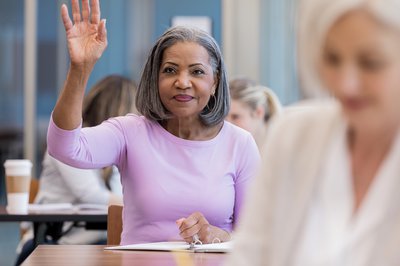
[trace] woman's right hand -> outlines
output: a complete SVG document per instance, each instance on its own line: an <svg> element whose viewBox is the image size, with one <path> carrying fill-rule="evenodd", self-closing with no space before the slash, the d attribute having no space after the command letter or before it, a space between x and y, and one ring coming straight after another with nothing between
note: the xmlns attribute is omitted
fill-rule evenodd
<svg viewBox="0 0 400 266"><path fill-rule="evenodd" d="M195 212L186 218L181 218L176 221L178 227L180 232L180 236L188 243L196 242L195 236L204 244L214 243L215 241L219 242L223 242L230 241L231 239L230 233L222 229L215 226L209 224L209 223L202 213L198 212Z"/></svg>
<svg viewBox="0 0 400 266"><path fill-rule="evenodd" d="M80 9L78 0L72 0L72 11L73 23L69 17L67 5L63 4L61 8L61 14L66 33L69 53L71 62L71 66L82 68L80 69L91 71L96 62L101 56L107 46L107 34L106 30L105 19L100 20L100 9L99 0L92 0L89 8L89 0L82 0L82 13Z"/></svg>

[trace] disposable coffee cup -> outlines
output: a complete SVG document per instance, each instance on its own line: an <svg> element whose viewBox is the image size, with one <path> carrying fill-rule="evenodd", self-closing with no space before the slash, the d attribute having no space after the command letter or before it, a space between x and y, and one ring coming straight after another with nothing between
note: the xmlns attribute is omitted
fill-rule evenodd
<svg viewBox="0 0 400 266"><path fill-rule="evenodd" d="M4 164L6 177L7 203L7 212L11 214L27 214L28 212L29 191L30 187L32 163L28 160L6 160Z"/></svg>

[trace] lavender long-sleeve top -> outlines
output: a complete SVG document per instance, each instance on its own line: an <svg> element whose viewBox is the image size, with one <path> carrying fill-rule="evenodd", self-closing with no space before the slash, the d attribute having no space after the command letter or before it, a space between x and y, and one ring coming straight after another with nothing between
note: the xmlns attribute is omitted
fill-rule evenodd
<svg viewBox="0 0 400 266"><path fill-rule="evenodd" d="M142 116L129 115L110 119L95 127L70 130L63 130L57 127L51 119L47 138L49 154L59 160L74 167L85 168L99 168L115 164L119 168L123 190L123 230L121 238L121 245L136 243L175 240L181 239L175 220L186 217L196 211L201 212L210 224L231 232L244 202L244 195L249 183L256 173L259 162L259 153L255 142L250 134L226 121L217 136L208 141L192 141L179 138L171 134L156 122L151 121Z"/></svg>

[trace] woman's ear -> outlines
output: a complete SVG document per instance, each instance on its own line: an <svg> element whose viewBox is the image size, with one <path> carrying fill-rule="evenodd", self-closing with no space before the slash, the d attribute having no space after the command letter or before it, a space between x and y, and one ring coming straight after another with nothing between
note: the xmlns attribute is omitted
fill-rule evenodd
<svg viewBox="0 0 400 266"><path fill-rule="evenodd" d="M212 89L211 90L211 95L215 95L216 89L216 85L213 85Z"/></svg>
<svg viewBox="0 0 400 266"><path fill-rule="evenodd" d="M217 87L219 83L219 75L217 72L214 76L214 82L211 92L212 95L214 95L216 91Z"/></svg>

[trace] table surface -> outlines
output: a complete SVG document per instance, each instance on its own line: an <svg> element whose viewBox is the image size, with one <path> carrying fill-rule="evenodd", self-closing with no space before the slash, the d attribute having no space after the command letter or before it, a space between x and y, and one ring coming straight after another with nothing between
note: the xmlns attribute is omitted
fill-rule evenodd
<svg viewBox="0 0 400 266"><path fill-rule="evenodd" d="M66 265L70 266L93 265L106 266L110 265L139 266L192 266L221 266L227 255L222 253L206 253L178 252L135 251L128 251L104 250L104 245L39 245L29 257L24 261L23 266L51 266L56 265L61 266Z"/></svg>
<svg viewBox="0 0 400 266"><path fill-rule="evenodd" d="M20 222L24 221L39 222L64 222L68 221L75 222L107 222L107 214L103 211L96 210L64 211L49 211L38 213L39 212L24 214L9 214L6 210L6 206L0 204L0 222Z"/></svg>

